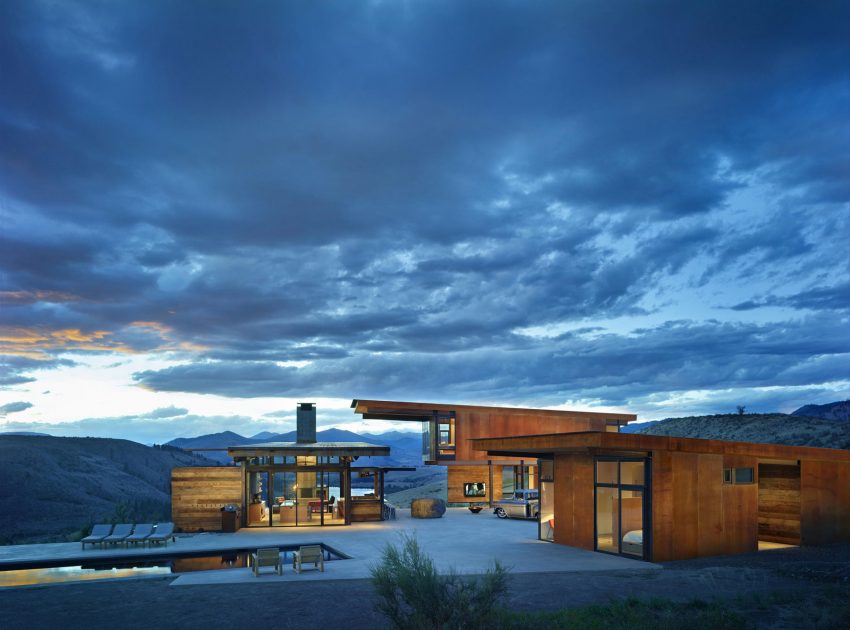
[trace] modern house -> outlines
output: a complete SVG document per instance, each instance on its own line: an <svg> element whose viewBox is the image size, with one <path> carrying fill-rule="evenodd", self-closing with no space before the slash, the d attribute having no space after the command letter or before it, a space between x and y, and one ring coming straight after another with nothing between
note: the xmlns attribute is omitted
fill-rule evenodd
<svg viewBox="0 0 850 630"><path fill-rule="evenodd" d="M414 421L422 423L423 461L427 464L446 466L448 473L448 503L492 502L516 489L537 487L539 470L536 456L529 457L508 455L493 457L474 446L473 440L477 438L508 437L520 435L595 431L600 432L619 432L620 427L636 419L636 415L630 414L535 409L354 399L350 406L365 419Z"/></svg>
<svg viewBox="0 0 850 630"><path fill-rule="evenodd" d="M363 521L379 521L385 519L384 474L391 470L414 470L364 466L352 467L352 463L362 457L390 455L390 447L360 442L316 442L316 407L311 403L299 403L297 410L296 442L274 442L228 447L227 452L239 466L174 468L172 472L172 519L182 531L214 531L222 529L222 509L234 509L239 513L238 524L243 527L342 525ZM352 474L362 481L372 479L371 488L352 488Z"/></svg>
<svg viewBox="0 0 850 630"><path fill-rule="evenodd" d="M596 432L475 439L473 447L493 458L514 457L539 461L540 505L539 538L561 544L656 561L663 561L756 551L766 543L809 545L850 541L850 451L846 450L603 432Z"/></svg>
<svg viewBox="0 0 850 630"><path fill-rule="evenodd" d="M539 489L538 536L541 540L652 561L662 561L747 552L775 544L808 545L850 541L850 450L790 446L620 433L621 426L636 419L635 415L354 399L351 407L365 419L414 421L422 424L423 462L448 467L448 502L464 504L492 502L519 488ZM385 518L383 480L388 468L351 466L360 457L389 455L389 447L363 443L316 443L316 410L310 402L298 406L297 442L256 444L226 449L239 467L177 468L172 473L172 512L175 523L185 531L221 529L221 508L230 503L241 508L241 526L341 525ZM353 488L353 477L373 479L371 489Z"/></svg>

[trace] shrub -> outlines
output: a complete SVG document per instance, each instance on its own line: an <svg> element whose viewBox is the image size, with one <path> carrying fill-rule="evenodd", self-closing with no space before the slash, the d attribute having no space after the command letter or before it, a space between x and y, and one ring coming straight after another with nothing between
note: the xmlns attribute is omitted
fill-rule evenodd
<svg viewBox="0 0 850 630"><path fill-rule="evenodd" d="M422 551L415 537L403 533L400 548L390 544L385 547L380 564L371 567L372 580L379 598L377 609L387 617L395 628L408 630L442 629L471 629L492 626L498 610L497 603L507 590L507 569L497 561L493 569L480 579L461 577L453 571L445 575L439 575L432 559Z"/></svg>

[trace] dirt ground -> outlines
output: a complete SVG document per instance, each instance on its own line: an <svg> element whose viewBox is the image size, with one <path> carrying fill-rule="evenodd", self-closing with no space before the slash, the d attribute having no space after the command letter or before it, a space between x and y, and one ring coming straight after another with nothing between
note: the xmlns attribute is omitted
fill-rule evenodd
<svg viewBox="0 0 850 630"><path fill-rule="evenodd" d="M325 624L350 630L385 627L383 618L374 611L375 596L369 580L202 586L170 586L171 577L21 588L0 591L0 617L7 628L157 628L216 628L241 627L308 628ZM850 597L850 544L815 548L791 548L741 556L712 558L666 563L663 571L630 571L576 573L517 574L511 577L507 606L517 610L538 610L606 603L622 597L662 598L680 601L721 599L752 602L757 625L768 627L819 627L815 616L809 625L797 615L785 624L780 617L780 602L789 601L805 607L805 602Z"/></svg>

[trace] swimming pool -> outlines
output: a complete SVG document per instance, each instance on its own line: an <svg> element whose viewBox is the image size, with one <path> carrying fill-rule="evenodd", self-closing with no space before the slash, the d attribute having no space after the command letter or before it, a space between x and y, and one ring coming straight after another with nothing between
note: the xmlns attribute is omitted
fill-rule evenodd
<svg viewBox="0 0 850 630"><path fill-rule="evenodd" d="M237 569L251 567L251 555L257 548L245 548L222 551L175 552L150 555L99 557L84 561L77 560L64 560L20 562L0 568L0 588L108 579L135 578L175 575L200 571ZM326 561L349 559L348 555L322 543L308 543L322 546ZM289 554L303 545L278 546L285 562L289 560Z"/></svg>

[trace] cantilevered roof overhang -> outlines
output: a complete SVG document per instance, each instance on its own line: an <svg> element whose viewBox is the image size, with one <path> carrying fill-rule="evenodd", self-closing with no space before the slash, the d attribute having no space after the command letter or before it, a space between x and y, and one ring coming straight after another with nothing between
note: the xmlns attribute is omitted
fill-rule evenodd
<svg viewBox="0 0 850 630"><path fill-rule="evenodd" d="M420 421L432 419L434 412L452 412L463 411L492 413L501 411L507 414L526 414L540 416L564 417L573 418L578 414L584 417L594 417L620 421L621 425L636 420L637 416L633 414L560 410L451 404L443 403L412 402L377 400L353 399L350 407L357 413L362 414L364 419L401 420Z"/></svg>
<svg viewBox="0 0 850 630"><path fill-rule="evenodd" d="M348 456L352 457L365 456L389 456L391 447L361 442L318 442L310 443L288 442L269 442L257 444L234 446L227 449L228 453L234 460L238 460L250 457L261 457L293 455L298 456Z"/></svg>
<svg viewBox="0 0 850 630"><path fill-rule="evenodd" d="M766 459L787 460L834 461L850 462L850 450L704 439L607 432L578 432L574 433L549 434L509 437L472 439L473 448L495 456L522 457L534 456L538 457L574 453L594 454L603 452L646 453L653 451L672 451L707 454L742 455Z"/></svg>

